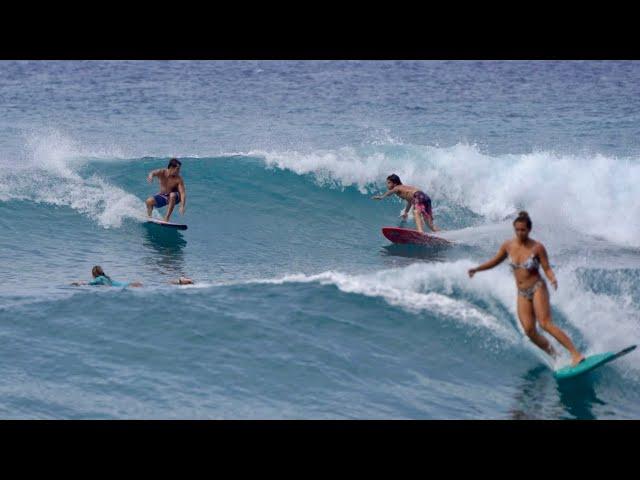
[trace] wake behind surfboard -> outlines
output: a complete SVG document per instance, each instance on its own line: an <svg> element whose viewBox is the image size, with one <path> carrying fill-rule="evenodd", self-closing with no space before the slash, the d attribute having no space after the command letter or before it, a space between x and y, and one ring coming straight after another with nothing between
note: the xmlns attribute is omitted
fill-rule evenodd
<svg viewBox="0 0 640 480"><path fill-rule="evenodd" d="M186 224L179 224L171 222L168 222L154 218L148 218L148 217L145 219L145 223L151 224L155 224L159 225L163 227L175 229L180 230L185 230L188 228Z"/></svg>
<svg viewBox="0 0 640 480"><path fill-rule="evenodd" d="M396 244L407 244L431 246L451 245L453 242L433 235L422 233L416 230L394 227L382 227L382 233L387 239Z"/></svg>
<svg viewBox="0 0 640 480"><path fill-rule="evenodd" d="M560 369L554 372L554 376L559 380L572 378L584 374L633 351L638 346L632 345L618 352L607 352L586 357L584 361L575 366L568 366Z"/></svg>

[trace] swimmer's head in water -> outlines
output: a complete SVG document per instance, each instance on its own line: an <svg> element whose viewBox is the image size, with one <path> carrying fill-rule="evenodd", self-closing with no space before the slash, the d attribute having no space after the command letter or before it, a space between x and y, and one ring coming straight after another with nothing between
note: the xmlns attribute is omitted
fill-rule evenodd
<svg viewBox="0 0 640 480"><path fill-rule="evenodd" d="M94 278L100 276L105 276L105 274L101 266L100 266L97 265L92 268L92 275Z"/></svg>
<svg viewBox="0 0 640 480"><path fill-rule="evenodd" d="M520 211L517 217L513 223L516 236L522 241L526 240L532 228L532 222L527 212L525 211Z"/></svg>
<svg viewBox="0 0 640 480"><path fill-rule="evenodd" d="M169 170L172 175L179 173L181 165L181 162L176 158L172 158L169 162L167 168Z"/></svg>
<svg viewBox="0 0 640 480"><path fill-rule="evenodd" d="M106 278L111 282L111 278L107 275L105 273L101 266L95 265L92 269L92 276L95 278L101 276L102 276Z"/></svg>
<svg viewBox="0 0 640 480"><path fill-rule="evenodd" d="M387 186L389 190L399 185L403 185L398 175L396 174L392 174L387 177L386 182L387 180Z"/></svg>

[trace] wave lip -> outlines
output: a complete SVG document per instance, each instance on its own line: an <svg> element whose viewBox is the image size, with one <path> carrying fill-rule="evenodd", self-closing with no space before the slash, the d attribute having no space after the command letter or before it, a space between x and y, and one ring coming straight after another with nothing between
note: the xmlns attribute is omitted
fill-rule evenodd
<svg viewBox="0 0 640 480"><path fill-rule="evenodd" d="M77 171L88 161L87 157L104 157L111 158L121 153L117 148L105 149L86 147L54 130L41 135L32 134L26 140L24 161L10 169L7 180L0 185L0 201L21 200L57 206L67 206L94 220L103 228L120 227L124 218L140 218L144 212L144 204L135 196L111 184L96 174L84 179Z"/></svg>
<svg viewBox="0 0 640 480"><path fill-rule="evenodd" d="M425 189L437 205L443 199L465 208L492 221L499 221L521 209L527 209L534 220L603 238L614 243L635 247L640 246L640 197L637 193L637 186L640 182L640 158L620 158L599 154L567 155L546 151L492 156L483 153L474 145L460 144L446 148L427 146L397 145L373 145L359 148L347 147L335 150L319 150L308 153L293 151L252 151L247 154L262 158L267 166L292 171L301 175L312 174L320 184L339 187L356 186L363 194L384 187L384 179L391 173L397 173L404 182Z"/></svg>
<svg viewBox="0 0 640 480"><path fill-rule="evenodd" d="M291 171L299 175L312 175L319 184L335 188L356 187L363 195L384 187L384 179L391 173L396 173L407 183L423 189L433 198L435 209L459 208L491 222L497 222L513 216L520 208L528 210L537 226L544 225L567 236L584 234L623 246L640 247L640 198L636 187L640 181L640 159L593 154L568 155L545 151L522 154L491 155L481 152L477 146L461 143L451 147L404 144L394 140L358 146L347 146L336 149L303 151L252 150L244 154L234 153L233 161L240 164L252 158L260 160L269 168ZM56 130L27 136L22 162L10 162L10 180L0 185L0 200L25 199L49 203L54 192L59 198L55 204L66 204L95 219L103 226L119 226L123 218L136 216L145 209L135 196L97 179L83 179L78 172L92 158L115 158L124 154L118 146L85 146ZM108 212L103 204L105 198L117 199L117 206ZM53 193L45 196L42 192L54 189ZM97 195L91 206L87 199ZM201 158L194 166L211 158Z"/></svg>
<svg viewBox="0 0 640 480"><path fill-rule="evenodd" d="M333 285L343 292L382 298L389 304L403 309L414 314L426 311L460 322L468 326L490 330L493 334L511 343L519 342L519 337L512 326L507 326L492 314L478 308L467 300L454 298L451 292L447 293L447 282L451 282L450 276L437 265L430 265L426 268L422 265L411 265L411 266L395 270L386 270L370 274L352 275L333 271L329 271L314 275L294 274L275 279L262 279L250 280L242 283L257 284L316 283L323 285ZM455 267L463 267L464 275L471 262L456 262ZM444 293L433 291L437 288L442 289ZM431 282L434 288L428 287Z"/></svg>
<svg viewBox="0 0 640 480"><path fill-rule="evenodd" d="M390 304L412 313L427 311L474 328L481 328L498 338L512 344L521 343L543 361L554 368L568 362L568 355L561 346L547 335L554 343L561 356L554 363L525 337L517 315L516 306L516 291L513 279L507 270L499 268L476 275L472 280L467 277L467 270L476 264L467 259L441 264L413 264L406 267L359 275L354 275L333 271L328 271L313 275L293 274L274 279L258 279L241 283L265 284L308 283L314 282L324 285L333 285L343 292L381 298ZM616 294L599 293L586 288L574 266L555 270L560 286L558 291L551 290L551 305L554 310L554 321L569 333L578 347L587 355L620 349L640 336L640 329L637 323L638 310L636 305L628 299L628 293ZM636 371L640 368L637 358L629 357L620 360L618 364L630 366ZM612 316L610 312L619 312Z"/></svg>

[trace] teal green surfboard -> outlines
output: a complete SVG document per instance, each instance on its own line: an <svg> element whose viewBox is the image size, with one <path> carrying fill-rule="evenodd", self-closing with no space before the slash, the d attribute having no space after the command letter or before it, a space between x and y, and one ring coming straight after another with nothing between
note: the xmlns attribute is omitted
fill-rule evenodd
<svg viewBox="0 0 640 480"><path fill-rule="evenodd" d="M612 352L607 352L586 357L581 363L575 366L568 366L560 369L554 372L555 379L568 379L589 372L632 351L636 348L635 344L616 353Z"/></svg>

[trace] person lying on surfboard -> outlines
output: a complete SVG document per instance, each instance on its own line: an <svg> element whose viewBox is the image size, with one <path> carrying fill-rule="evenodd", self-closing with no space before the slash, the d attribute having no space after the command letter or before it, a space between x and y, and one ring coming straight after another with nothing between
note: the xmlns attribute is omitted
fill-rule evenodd
<svg viewBox="0 0 640 480"><path fill-rule="evenodd" d="M576 348L568 336L558 327L553 323L547 286L539 271L540 265L556 291L558 284L549 262L546 250L543 244L530 238L529 234L532 228L532 223L527 211L521 211L513 222L515 233L515 238L504 242L494 258L475 268L468 270L468 274L471 279L476 272L494 268L508 257L515 279L518 291L517 300L517 310L519 319L526 335L540 348L555 358L556 353L549 341L536 330L536 320L544 330L550 334L568 350L571 355L573 366L578 364L585 359Z"/></svg>
<svg viewBox="0 0 640 480"><path fill-rule="evenodd" d="M388 191L381 195L375 195L371 199L379 200L391 195L396 194L407 202L405 209L401 216L404 220L407 218L410 208L414 206L414 215L417 229L420 233L424 233L423 218L430 227L432 231L436 232L440 230L433 222L433 216L431 204L431 199L426 194L415 187L407 185L403 185L398 175L392 174L386 178Z"/></svg>
<svg viewBox="0 0 640 480"><path fill-rule="evenodd" d="M146 201L147 211L148 216L151 217L153 208L161 208L168 204L167 214L164 217L164 221L169 222L171 215L176 204L180 204L180 214L184 214L186 203L186 192L183 179L179 174L180 172L181 162L175 158L171 158L166 169L159 169L151 171L147 178L149 183L153 183L153 177L158 177L160 184L160 192L154 196L150 196Z"/></svg>
<svg viewBox="0 0 640 480"><path fill-rule="evenodd" d="M101 266L96 265L92 269L92 275L93 279L89 282L78 281L76 282L72 282L71 285L76 286L84 285L99 286L97 285L120 287L141 287L144 285L140 282L119 282L112 279L107 275L105 273ZM182 276L177 279L169 281L170 284L179 285L192 285L195 283L192 279Z"/></svg>
<svg viewBox="0 0 640 480"><path fill-rule="evenodd" d="M95 286L100 285L104 286L125 287L142 287L142 283L138 282L120 282L112 280L109 276L107 276L101 266L96 265L92 269L92 273L93 279L89 282L73 282L71 285L77 286L82 285L90 285Z"/></svg>

